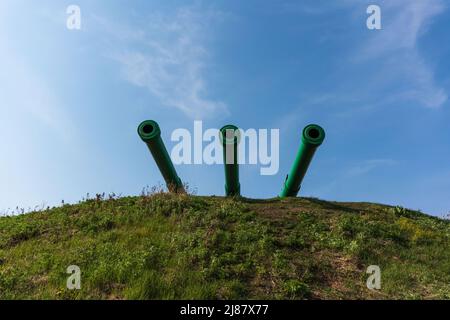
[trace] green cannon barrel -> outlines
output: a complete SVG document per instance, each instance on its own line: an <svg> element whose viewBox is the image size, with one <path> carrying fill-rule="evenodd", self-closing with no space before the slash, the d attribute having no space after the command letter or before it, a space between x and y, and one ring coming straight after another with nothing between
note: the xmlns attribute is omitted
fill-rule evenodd
<svg viewBox="0 0 450 320"><path fill-rule="evenodd" d="M238 145L240 141L240 134L239 130L236 126L232 125L227 125L220 129L220 139L222 143L223 147L223 154L225 173L225 190L226 196L240 196L239 168L238 161Z"/></svg>
<svg viewBox="0 0 450 320"><path fill-rule="evenodd" d="M170 192L182 193L186 192L181 180L178 176L165 146L161 138L161 131L158 123L152 120L146 120L139 125L138 129L138 133L142 140L146 143L166 183L167 187Z"/></svg>
<svg viewBox="0 0 450 320"><path fill-rule="evenodd" d="M285 181L283 189L279 197L295 197L299 193L302 181L306 173L314 155L317 149L323 142L325 138L325 133L324 129L317 125L311 124L304 128L302 135L301 144L295 160L290 172Z"/></svg>

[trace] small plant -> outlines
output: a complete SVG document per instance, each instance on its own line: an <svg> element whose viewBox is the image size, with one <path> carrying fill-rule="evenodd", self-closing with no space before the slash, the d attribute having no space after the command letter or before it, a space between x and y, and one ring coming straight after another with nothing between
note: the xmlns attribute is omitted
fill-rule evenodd
<svg viewBox="0 0 450 320"><path fill-rule="evenodd" d="M450 220L450 210L448 213L443 215L443 219L446 220Z"/></svg>
<svg viewBox="0 0 450 320"><path fill-rule="evenodd" d="M407 211L404 207L398 206L397 206L393 208L392 207L391 212L398 216L405 216L407 212Z"/></svg>
<svg viewBox="0 0 450 320"><path fill-rule="evenodd" d="M395 206L397 207L392 207L385 209L385 213L386 212L396 217L402 217L413 218L413 219L418 217L418 216L423 213L419 210L414 211L412 210L407 209L401 206Z"/></svg>
<svg viewBox="0 0 450 320"><path fill-rule="evenodd" d="M308 285L304 283L297 280L289 280L284 283L284 289L289 299L307 299L311 297L311 291Z"/></svg>
<svg viewBox="0 0 450 320"><path fill-rule="evenodd" d="M152 196L156 194L160 194L164 193L164 187L160 182L159 184L154 186L150 187L148 185L142 189L141 194L142 197L148 197Z"/></svg>

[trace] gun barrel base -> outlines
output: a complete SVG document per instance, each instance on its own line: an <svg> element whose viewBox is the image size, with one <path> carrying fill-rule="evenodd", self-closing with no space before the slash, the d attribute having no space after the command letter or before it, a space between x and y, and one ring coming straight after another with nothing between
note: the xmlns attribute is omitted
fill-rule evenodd
<svg viewBox="0 0 450 320"><path fill-rule="evenodd" d="M233 188L232 188L227 185L225 185L225 192L227 197L239 196L241 195L240 191L241 187L239 183L238 186Z"/></svg>
<svg viewBox="0 0 450 320"><path fill-rule="evenodd" d="M178 193L184 193L186 192L183 184L177 173L161 137L161 131L158 123L152 120L146 120L139 125L138 129L138 133L141 138L146 144L156 163L158 168L164 179L169 192Z"/></svg>

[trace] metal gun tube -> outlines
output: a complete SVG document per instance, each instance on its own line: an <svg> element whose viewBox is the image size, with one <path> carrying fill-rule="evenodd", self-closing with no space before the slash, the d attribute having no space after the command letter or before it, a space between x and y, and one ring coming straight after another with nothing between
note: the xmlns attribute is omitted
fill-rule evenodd
<svg viewBox="0 0 450 320"><path fill-rule="evenodd" d="M223 154L225 174L225 192L226 196L230 197L235 196L240 196L239 168L238 159L238 145L240 142L240 134L239 130L236 126L232 125L226 125L220 129L220 139L222 143L223 147Z"/></svg>
<svg viewBox="0 0 450 320"><path fill-rule="evenodd" d="M290 172L285 181L283 189L279 197L296 197L300 191L301 185L310 164L317 149L323 142L325 138L325 132L323 128L315 124L311 124L304 128L302 133L301 144L298 151Z"/></svg>
<svg viewBox="0 0 450 320"><path fill-rule="evenodd" d="M139 125L138 129L138 133L141 139L145 142L153 157L166 183L168 190L175 193L184 193L185 189L182 182L177 173L165 146L161 138L161 131L157 122L152 120L146 120Z"/></svg>

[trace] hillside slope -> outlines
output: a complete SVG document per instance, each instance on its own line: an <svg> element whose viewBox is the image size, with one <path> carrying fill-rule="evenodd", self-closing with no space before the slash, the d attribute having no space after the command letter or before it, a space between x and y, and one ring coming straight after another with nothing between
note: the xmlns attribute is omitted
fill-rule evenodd
<svg viewBox="0 0 450 320"><path fill-rule="evenodd" d="M279 200L257 200L160 194L148 196L89 200L81 203L18 216L0 218L0 299L228 299L232 298L293 299L427 299L439 298L450 299L450 222L408 210L367 203L338 203L306 198ZM370 265L380 265L383 285L380 291L372 291L366 288L366 268ZM66 289L67 269L72 264L81 268L81 290Z"/></svg>

